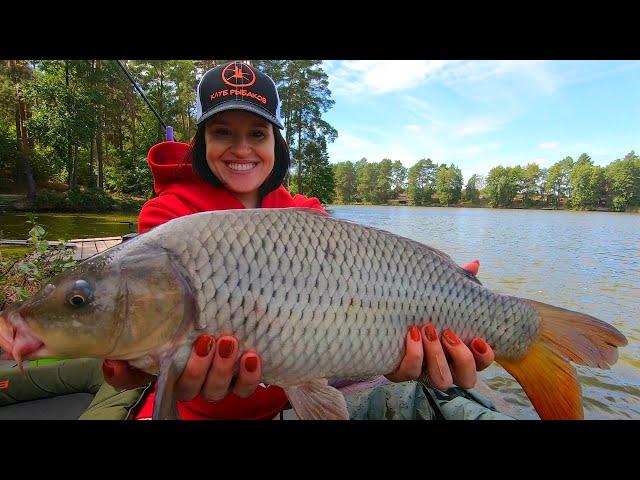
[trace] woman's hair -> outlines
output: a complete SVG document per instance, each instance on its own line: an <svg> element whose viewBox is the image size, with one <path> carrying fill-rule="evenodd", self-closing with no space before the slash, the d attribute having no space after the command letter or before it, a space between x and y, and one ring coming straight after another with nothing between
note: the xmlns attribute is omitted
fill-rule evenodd
<svg viewBox="0 0 640 480"><path fill-rule="evenodd" d="M270 175L257 190L262 197L275 190L284 182L290 166L290 151L278 127L273 126L275 140L274 157L274 165ZM206 154L205 131L207 122L203 122L198 128L185 159L187 162L190 156L193 170L201 179L215 187L224 187L223 183L219 180L211 170L206 159Z"/></svg>

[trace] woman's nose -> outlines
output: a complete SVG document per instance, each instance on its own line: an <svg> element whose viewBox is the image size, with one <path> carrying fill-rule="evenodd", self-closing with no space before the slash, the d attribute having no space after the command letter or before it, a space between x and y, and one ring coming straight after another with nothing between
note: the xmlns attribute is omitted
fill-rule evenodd
<svg viewBox="0 0 640 480"><path fill-rule="evenodd" d="M247 138L243 136L234 137L234 141L232 147L232 151L235 155L240 157L245 156L249 154L251 150L250 144Z"/></svg>

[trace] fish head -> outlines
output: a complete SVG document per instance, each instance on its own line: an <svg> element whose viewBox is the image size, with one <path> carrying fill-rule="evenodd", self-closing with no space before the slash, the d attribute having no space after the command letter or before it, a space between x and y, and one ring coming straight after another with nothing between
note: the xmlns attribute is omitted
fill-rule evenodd
<svg viewBox="0 0 640 480"><path fill-rule="evenodd" d="M127 251L97 256L55 277L34 296L26 301L12 305L0 314L0 347L11 352L16 360L54 357L73 358L87 358L134 359L163 347L175 337L184 320L185 312L191 312L187 284L175 269L171 258L163 251L150 249L141 252Z"/></svg>

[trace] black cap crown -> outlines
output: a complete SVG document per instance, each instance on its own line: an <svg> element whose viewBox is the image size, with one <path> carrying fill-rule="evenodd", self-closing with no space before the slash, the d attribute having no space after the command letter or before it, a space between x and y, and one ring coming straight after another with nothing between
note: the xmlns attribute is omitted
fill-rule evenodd
<svg viewBox="0 0 640 480"><path fill-rule="evenodd" d="M260 116L282 129L284 128L280 116L280 101L276 85L270 77L247 64L240 61L234 61L216 67L206 72L200 80L197 90L197 107L196 120L199 125L208 118L217 113L228 110L245 110Z"/></svg>

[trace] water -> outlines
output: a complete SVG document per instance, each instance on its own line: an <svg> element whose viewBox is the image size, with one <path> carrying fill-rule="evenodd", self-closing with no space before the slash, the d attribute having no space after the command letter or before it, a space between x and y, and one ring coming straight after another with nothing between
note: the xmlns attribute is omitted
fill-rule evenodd
<svg viewBox="0 0 640 480"><path fill-rule="evenodd" d="M50 240L67 239L119 236L136 231L138 211L130 213L39 213L35 214L38 223L43 224L47 233L46 239ZM27 215L23 213L0 213L0 238L11 239L26 239L31 226L26 223ZM132 227L127 223L132 222Z"/></svg>
<svg viewBox="0 0 640 480"><path fill-rule="evenodd" d="M640 418L640 215L599 212L400 207L330 206L332 216L387 230L445 251L460 265L479 258L481 265L479 277L485 286L497 292L531 299L574 310L585 312L613 325L628 337L629 345L619 350L620 358L610 371L577 366L578 375L583 391L585 419L615 419ZM507 372L495 364L479 375L498 397L505 400L517 413L518 418L538 418L522 389Z"/></svg>
<svg viewBox="0 0 640 480"><path fill-rule="evenodd" d="M640 215L622 213L444 208L330 206L332 216L388 230L443 250L461 265L476 258L481 262L479 277L485 286L497 292L528 298L562 307L585 312L614 325L628 337L629 345L619 350L620 358L610 371L577 366L578 374L583 391L585 419L640 419ZM39 222L47 227L49 239L115 236L129 233L129 226L120 222L136 221L137 214L43 214L38 214ZM497 399L506 402L518 418L533 419L537 417L522 389L502 368L495 364L480 374ZM0 214L0 230L3 238L26 238L28 230L25 214Z"/></svg>

